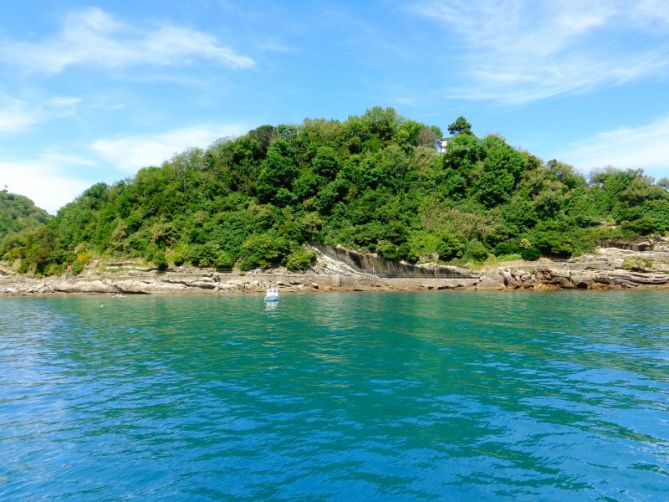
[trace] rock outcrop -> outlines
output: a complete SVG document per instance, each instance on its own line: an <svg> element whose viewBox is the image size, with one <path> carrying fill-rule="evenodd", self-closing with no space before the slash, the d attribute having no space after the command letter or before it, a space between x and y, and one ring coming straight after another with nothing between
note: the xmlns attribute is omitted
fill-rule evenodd
<svg viewBox="0 0 669 502"><path fill-rule="evenodd" d="M669 243L661 242L651 251L638 251L616 248L601 248L597 253L563 261L539 260L535 262L511 262L474 271L458 268L456 277L443 277L438 272L432 276L424 271L432 269L427 265L417 277L382 277L362 271L358 268L327 255L320 254L316 265L306 273L291 273L284 269L238 273L228 273L185 267L181 267L163 272L131 265L115 266L101 272L99 267L92 268L80 276L37 278L17 274L7 267L0 267L0 295L34 295L75 293L88 294L146 294L260 292L271 286L278 286L283 291L441 290L454 289L462 290L579 289L658 287L669 287Z"/></svg>
<svg viewBox="0 0 669 502"><path fill-rule="evenodd" d="M627 288L650 286L669 286L669 243L662 241L653 245L654 249L645 251L617 248L601 248L594 254L590 254L564 261L554 261L543 259L536 262L525 262L498 267L483 273L477 288L522 289L582 289Z"/></svg>

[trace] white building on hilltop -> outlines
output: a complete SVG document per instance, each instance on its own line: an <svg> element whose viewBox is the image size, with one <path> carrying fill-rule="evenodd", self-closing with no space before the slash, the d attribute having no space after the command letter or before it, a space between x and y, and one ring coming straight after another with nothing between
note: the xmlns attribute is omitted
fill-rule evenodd
<svg viewBox="0 0 669 502"><path fill-rule="evenodd" d="M443 153L445 152L449 142L453 139L454 135L449 137L435 140L435 150L439 153Z"/></svg>

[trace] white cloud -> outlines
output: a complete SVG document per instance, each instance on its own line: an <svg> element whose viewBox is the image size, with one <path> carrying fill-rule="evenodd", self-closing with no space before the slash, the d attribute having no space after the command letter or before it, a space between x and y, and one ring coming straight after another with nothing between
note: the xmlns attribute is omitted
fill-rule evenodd
<svg viewBox="0 0 669 502"><path fill-rule="evenodd" d="M21 194L30 198L39 206L54 214L59 208L68 203L101 178L112 179L120 173L103 169L103 160L111 164L122 173L134 174L137 169L151 165L159 165L177 153L192 147L206 147L219 138L238 135L248 130L240 125L214 125L177 129L160 134L129 136L97 140L90 146L102 159L83 158L58 151L48 150L31 159L9 160L0 160L0 188L6 185L11 192ZM79 175L73 173L84 173Z"/></svg>
<svg viewBox="0 0 669 502"><path fill-rule="evenodd" d="M68 166L88 164L86 160L55 154L45 154L35 159L19 161L0 161L0 185L8 187L9 191L27 196L34 201L36 205L53 214L61 207L83 192L91 183L67 174Z"/></svg>
<svg viewBox="0 0 669 502"><path fill-rule="evenodd" d="M96 140L91 145L92 149L119 170L132 174L142 167L160 165L177 153L193 147L205 148L219 138L240 135L248 129L243 126L236 124L230 125L212 125L177 129L157 134L153 134L126 136Z"/></svg>
<svg viewBox="0 0 669 502"><path fill-rule="evenodd" d="M435 0L418 4L413 10L444 25L449 30L442 44L444 50L453 45L448 37L458 36L464 43L462 56L470 81L466 86L451 93L460 98L488 99L513 105L567 93L581 92L604 85L616 85L640 78L666 74L669 64L669 4L656 0L638 0L634 2L619 0L546 0L542 1L514 0L498 1Z"/></svg>
<svg viewBox="0 0 669 502"><path fill-rule="evenodd" d="M164 24L154 27L135 28L121 22L99 8L90 8L72 13L66 16L60 32L52 38L34 42L7 41L0 44L0 60L29 70L54 74L59 73L71 66L81 65L108 68L117 68L147 64L162 66L182 64L198 59L207 59L230 68L246 68L254 66L254 61L249 57L238 53L229 47L220 44L216 37L187 27Z"/></svg>
<svg viewBox="0 0 669 502"><path fill-rule="evenodd" d="M48 100L48 104L54 107L70 109L76 107L82 101L81 98L68 96L62 96L58 97L55 97Z"/></svg>
<svg viewBox="0 0 669 502"><path fill-rule="evenodd" d="M0 133L15 132L22 131L39 122L39 118L35 112L26 109L21 106L12 106L4 109L0 109Z"/></svg>
<svg viewBox="0 0 669 502"><path fill-rule="evenodd" d="M593 169L612 165L620 168L643 169L646 173L658 177L669 176L669 113L653 122L635 127L621 127L617 129L600 133L570 145L560 154L558 158L573 165L583 172L587 172Z"/></svg>
<svg viewBox="0 0 669 502"><path fill-rule="evenodd" d="M81 99L73 97L57 97L51 98L43 102L37 102L29 103L23 100L15 99L0 95L0 134L5 133L13 133L22 131L47 120L69 116L75 112L78 105Z"/></svg>

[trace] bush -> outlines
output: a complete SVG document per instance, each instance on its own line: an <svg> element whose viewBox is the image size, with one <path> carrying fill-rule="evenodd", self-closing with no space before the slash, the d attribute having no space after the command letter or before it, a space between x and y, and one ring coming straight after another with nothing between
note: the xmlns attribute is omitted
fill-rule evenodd
<svg viewBox="0 0 669 502"><path fill-rule="evenodd" d="M242 245L240 251L240 266L242 270L250 270L254 268L271 268L280 265L289 253L290 247L289 243L285 238L276 236L272 234L251 235Z"/></svg>
<svg viewBox="0 0 669 502"><path fill-rule="evenodd" d="M77 258L73 263L71 268L71 272L75 275L78 275L84 270L85 264L80 261Z"/></svg>
<svg viewBox="0 0 669 502"><path fill-rule="evenodd" d="M153 253L152 261L156 266L158 270L162 272L167 270L168 264L166 256L164 250L158 250Z"/></svg>
<svg viewBox="0 0 669 502"><path fill-rule="evenodd" d="M172 249L171 249L166 252L166 255L168 262L173 264L176 266L180 266L184 264L188 259L189 247L184 243L180 243Z"/></svg>
<svg viewBox="0 0 669 502"><path fill-rule="evenodd" d="M536 240L536 245L540 250L542 255L546 255L558 258L568 258L574 253L574 247L569 236L557 231L546 231L538 234Z"/></svg>
<svg viewBox="0 0 669 502"><path fill-rule="evenodd" d="M308 269L316 262L316 253L302 248L298 248L289 255L286 261L287 268L292 271L303 271Z"/></svg>
<svg viewBox="0 0 669 502"><path fill-rule="evenodd" d="M487 257L488 253L486 248L479 240L473 240L468 242L465 248L465 256L470 259L477 261L484 261Z"/></svg>
<svg viewBox="0 0 669 502"><path fill-rule="evenodd" d="M419 258L424 257L431 257L431 255L436 254L439 247L442 241L438 236L431 232L422 230L413 232L409 235L408 243L409 245L409 254L411 258L416 258L412 261L418 261Z"/></svg>
<svg viewBox="0 0 669 502"><path fill-rule="evenodd" d="M387 240L380 240L376 246L376 251L384 260L395 261L405 260L411 262L417 262L419 257L413 253L408 242L403 242L399 244L396 244Z"/></svg>
<svg viewBox="0 0 669 502"><path fill-rule="evenodd" d="M234 267L236 260L235 255L226 251L222 251L218 254L215 265L218 270L230 270Z"/></svg>
<svg viewBox="0 0 669 502"><path fill-rule="evenodd" d="M186 261L186 258L184 254L179 251L173 251L170 257L172 262L175 266L179 266L183 265Z"/></svg>
<svg viewBox="0 0 669 502"><path fill-rule="evenodd" d="M60 275L63 273L64 269L63 264L52 263L47 266L45 271L45 275L49 276Z"/></svg>
<svg viewBox="0 0 669 502"><path fill-rule="evenodd" d="M521 247L520 254L523 260L530 261L534 261L538 260L541 256L541 252L537 247L531 246L532 247L522 248Z"/></svg>
<svg viewBox="0 0 669 502"><path fill-rule="evenodd" d="M215 242L208 242L204 244L193 245L188 252L188 259L194 266L203 268L216 267L221 249Z"/></svg>
<svg viewBox="0 0 669 502"><path fill-rule="evenodd" d="M630 222L626 222L621 226L625 230L630 230L635 233L641 235L648 235L653 233L657 231L658 227L651 217L646 215L636 220Z"/></svg>
<svg viewBox="0 0 669 502"><path fill-rule="evenodd" d="M493 252L497 256L506 256L521 253L523 248L516 239L510 239L502 242L496 245Z"/></svg>
<svg viewBox="0 0 669 502"><path fill-rule="evenodd" d="M437 247L437 252L441 260L446 261L462 257L465 250L465 247L459 238L449 233L444 233L441 237L441 239Z"/></svg>

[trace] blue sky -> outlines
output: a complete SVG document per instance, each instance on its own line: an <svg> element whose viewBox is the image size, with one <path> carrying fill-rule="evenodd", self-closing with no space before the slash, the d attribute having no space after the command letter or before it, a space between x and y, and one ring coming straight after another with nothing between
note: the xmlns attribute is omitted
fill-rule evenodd
<svg viewBox="0 0 669 502"><path fill-rule="evenodd" d="M571 163L585 173L596 167L641 168L655 178L669 176L669 3L664 0L611 1L502 1L430 0L402 1L291 1L157 0L100 2L54 1L5 2L0 20L0 184L27 196L52 213L96 181L111 182L132 176L140 166L155 165L190 146L206 147L219 137L238 135L261 124L298 123L307 117L344 119L376 105L395 107L402 115L443 128L460 114L468 117L478 135L500 133L511 143L547 159L556 158Z"/></svg>

